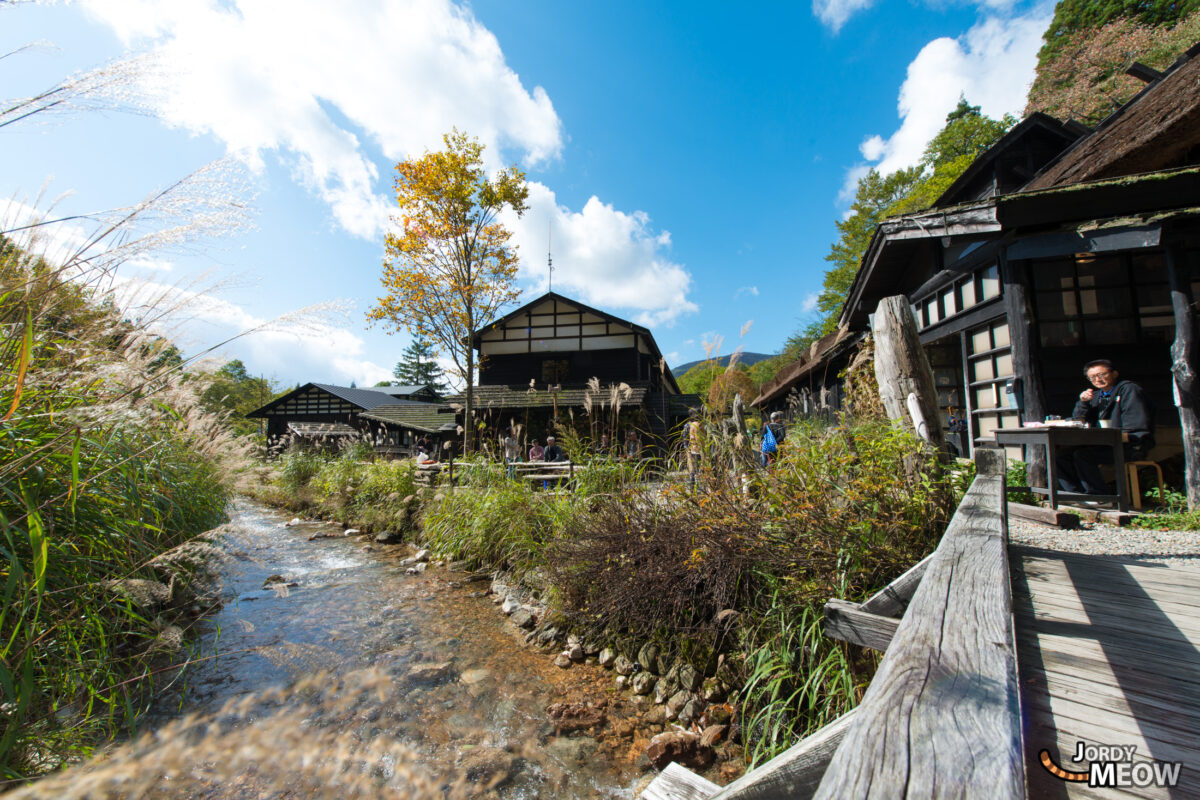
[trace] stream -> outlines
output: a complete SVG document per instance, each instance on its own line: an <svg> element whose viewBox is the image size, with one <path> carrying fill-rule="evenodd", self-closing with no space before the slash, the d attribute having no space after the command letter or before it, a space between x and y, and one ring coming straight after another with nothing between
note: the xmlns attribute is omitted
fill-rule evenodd
<svg viewBox="0 0 1200 800"><path fill-rule="evenodd" d="M493 790L499 798L629 798L638 775L632 764L638 746L632 742L602 743L586 735L557 735L545 711L551 703L593 700L613 717L623 702L613 694L611 673L583 664L564 671L552 665L552 657L522 643L522 634L495 607L486 582L465 583L466 575L437 568L412 576L400 563L406 548L364 544L363 538L308 539L315 533L341 532L339 527L316 521L285 527L290 516L242 498L233 506L230 530L219 542L227 558L220 575L222 609L201 621L194 654L200 660L157 699L148 724L152 731L190 714L213 714L232 701L252 702L258 693L324 670L335 677L371 667L379 669L393 692L383 715L368 701L328 722L359 737L389 736L416 752L421 764L440 775L484 751L514 754L508 780ZM279 575L295 585L283 590L263 588L268 577ZM246 727L266 713L260 709L246 715Z"/></svg>

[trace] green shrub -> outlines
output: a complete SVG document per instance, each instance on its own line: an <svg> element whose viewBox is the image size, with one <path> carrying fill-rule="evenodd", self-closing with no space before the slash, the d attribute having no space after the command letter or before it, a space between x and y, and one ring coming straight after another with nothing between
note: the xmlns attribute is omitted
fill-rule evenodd
<svg viewBox="0 0 1200 800"><path fill-rule="evenodd" d="M295 490L308 485L320 470L326 460L322 455L314 451L303 448L290 448L280 457L278 465L278 480L286 488Z"/></svg>

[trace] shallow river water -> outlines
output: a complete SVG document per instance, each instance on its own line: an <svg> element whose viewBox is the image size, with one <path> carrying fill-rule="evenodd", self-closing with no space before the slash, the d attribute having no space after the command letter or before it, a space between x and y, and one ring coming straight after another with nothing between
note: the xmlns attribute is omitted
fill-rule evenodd
<svg viewBox="0 0 1200 800"><path fill-rule="evenodd" d="M220 545L229 557L220 580L224 608L202 621L196 655L202 658L158 703L152 715L152 728L191 713L213 713L229 702L322 670L334 676L369 667L377 667L390 688L381 698L386 715L361 704L326 725L340 725L360 737L388 735L415 751L426 766L450 772L470 754L486 749L515 755L510 779L495 790L500 798L628 798L637 776L630 763L635 750L632 741L624 754L602 749L589 736L556 736L545 711L549 703L595 699L600 705L612 701L611 676L597 668L578 666L565 671L553 666L551 656L524 646L519 633L484 594L488 582L465 583L463 574L437 569L410 576L399 563L404 549L379 546L367 551L361 538L308 539L315 533L339 530L322 522L284 527L290 516L241 499ZM263 588L266 578L278 574L297 585L283 592ZM246 725L253 725L257 712L248 715Z"/></svg>

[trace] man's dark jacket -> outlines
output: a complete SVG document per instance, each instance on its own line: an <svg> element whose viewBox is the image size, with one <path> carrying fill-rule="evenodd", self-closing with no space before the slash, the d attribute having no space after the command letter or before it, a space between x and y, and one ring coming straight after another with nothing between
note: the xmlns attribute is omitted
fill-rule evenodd
<svg viewBox="0 0 1200 800"><path fill-rule="evenodd" d="M1079 400L1074 409L1072 417L1086 420L1089 425L1094 425L1100 420L1111 420L1112 427L1121 429L1128 434L1130 448L1144 454L1154 447L1154 411L1153 404L1139 385L1131 381L1119 381L1104 399L1099 390L1093 389L1092 400Z"/></svg>
<svg viewBox="0 0 1200 800"><path fill-rule="evenodd" d="M564 462L568 460L566 455L562 448L556 443L545 448L544 462Z"/></svg>

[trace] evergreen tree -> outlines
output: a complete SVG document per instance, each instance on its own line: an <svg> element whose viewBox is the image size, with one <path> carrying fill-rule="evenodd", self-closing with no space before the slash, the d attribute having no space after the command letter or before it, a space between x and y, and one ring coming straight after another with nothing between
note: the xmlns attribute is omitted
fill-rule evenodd
<svg viewBox="0 0 1200 800"><path fill-rule="evenodd" d="M447 388L444 383L444 372L436 360L436 353L431 341L417 335L402 353L402 360L396 364L393 373L399 385L429 385L440 395L447 394Z"/></svg>

